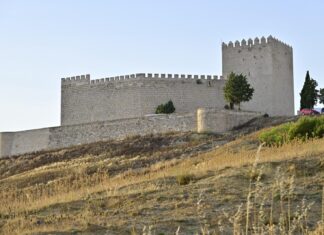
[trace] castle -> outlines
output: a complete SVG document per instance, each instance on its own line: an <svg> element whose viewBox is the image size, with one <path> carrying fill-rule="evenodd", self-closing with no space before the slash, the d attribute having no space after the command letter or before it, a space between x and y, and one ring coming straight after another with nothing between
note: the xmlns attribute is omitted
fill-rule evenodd
<svg viewBox="0 0 324 235"><path fill-rule="evenodd" d="M267 38L258 38L222 44L222 68L223 76L209 75L159 74L142 73L91 80L89 75L62 78L61 85L61 126L20 132L0 133L0 157L47 149L51 149L115 138L121 138L130 135L172 131L197 131L197 109L202 108L209 110L222 110L226 103L223 96L223 87L230 72L241 73L247 76L249 82L255 90L252 100L241 105L242 109L277 116L286 116L294 115L293 53L292 47L271 36ZM209 111L203 116L207 121L213 116L215 130L223 131L242 122L251 117L251 113L239 114L228 113L224 116L217 111L213 112ZM153 115L157 106L170 100L174 102L176 113L172 115ZM215 126L227 126L224 130ZM232 122L228 120L236 120Z"/></svg>

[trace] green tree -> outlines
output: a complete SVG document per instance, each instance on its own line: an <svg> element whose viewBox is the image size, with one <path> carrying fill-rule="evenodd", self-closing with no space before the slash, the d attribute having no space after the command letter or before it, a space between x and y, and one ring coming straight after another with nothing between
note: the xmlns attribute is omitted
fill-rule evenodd
<svg viewBox="0 0 324 235"><path fill-rule="evenodd" d="M319 103L324 104L324 88L321 88L319 91L318 100L319 98Z"/></svg>
<svg viewBox="0 0 324 235"><path fill-rule="evenodd" d="M231 108L232 110L234 105L238 105L239 111L241 102L247 102L252 99L253 94L254 90L248 82L246 76L245 76L241 74L238 75L232 72L228 77L228 78L224 87L224 97L227 102L229 102Z"/></svg>
<svg viewBox="0 0 324 235"><path fill-rule="evenodd" d="M312 79L309 74L309 71L307 71L304 84L302 89L300 93L301 100L300 101L300 109L309 108L307 109L312 109L315 105L317 102L318 95L318 91L316 88L318 84L317 84L316 80Z"/></svg>

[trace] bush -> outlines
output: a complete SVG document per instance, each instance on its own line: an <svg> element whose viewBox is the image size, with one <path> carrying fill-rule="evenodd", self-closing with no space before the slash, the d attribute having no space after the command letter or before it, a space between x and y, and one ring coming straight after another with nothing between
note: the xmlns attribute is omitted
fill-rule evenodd
<svg viewBox="0 0 324 235"><path fill-rule="evenodd" d="M270 130L262 132L259 137L259 140L269 146L279 146L281 145L289 139L288 133L292 125L292 123L287 123L276 127L270 129Z"/></svg>
<svg viewBox="0 0 324 235"><path fill-rule="evenodd" d="M289 134L290 141L291 140L295 139L299 139L306 140L304 139L315 137L315 131L318 120L319 119L314 118L304 117L305 118L300 118L290 129L288 134Z"/></svg>
<svg viewBox="0 0 324 235"><path fill-rule="evenodd" d="M224 109L229 110L230 108L230 107L227 103L224 107Z"/></svg>
<svg viewBox="0 0 324 235"><path fill-rule="evenodd" d="M279 146L286 142L290 141L295 139L306 140L310 138L322 138L324 135L324 116L319 117L304 117L300 118L297 122L293 123L287 123L263 132L259 136L259 140L269 146Z"/></svg>
<svg viewBox="0 0 324 235"><path fill-rule="evenodd" d="M159 105L156 109L156 112L154 113L159 114L169 114L175 112L175 108L172 101L171 100L169 101L165 104L163 104Z"/></svg>
<svg viewBox="0 0 324 235"><path fill-rule="evenodd" d="M324 123L321 123L316 126L315 135L316 137L321 138L324 136Z"/></svg>
<svg viewBox="0 0 324 235"><path fill-rule="evenodd" d="M194 180L194 176L189 174L185 174L187 175L178 175L177 178L176 178L179 185L186 185L190 183L190 182Z"/></svg>

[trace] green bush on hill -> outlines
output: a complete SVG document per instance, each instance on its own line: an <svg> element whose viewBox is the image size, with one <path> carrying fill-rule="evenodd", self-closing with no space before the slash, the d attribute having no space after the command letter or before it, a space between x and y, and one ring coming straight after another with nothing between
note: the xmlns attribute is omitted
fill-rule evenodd
<svg viewBox="0 0 324 235"><path fill-rule="evenodd" d="M259 137L260 141L264 143L269 146L279 146L281 145L289 139L288 133L292 125L292 123L288 123L275 127L270 129L270 130L262 132Z"/></svg>
<svg viewBox="0 0 324 235"><path fill-rule="evenodd" d="M295 139L306 140L310 138L322 138L324 135L324 116L319 117L304 117L300 118L297 122L293 123L293 122L280 125L280 126L272 128L269 130L263 131L259 136L259 140L269 146L280 146L285 143Z"/></svg>
<svg viewBox="0 0 324 235"><path fill-rule="evenodd" d="M169 114L175 112L175 108L172 101L171 100L169 101L165 104L163 104L159 105L156 109L156 112L154 113L159 114Z"/></svg>
<svg viewBox="0 0 324 235"><path fill-rule="evenodd" d="M319 118L312 118L306 117L298 120L289 130L289 139L291 140L296 139L300 139L304 140L310 138L317 137L315 134L317 126L320 120Z"/></svg>

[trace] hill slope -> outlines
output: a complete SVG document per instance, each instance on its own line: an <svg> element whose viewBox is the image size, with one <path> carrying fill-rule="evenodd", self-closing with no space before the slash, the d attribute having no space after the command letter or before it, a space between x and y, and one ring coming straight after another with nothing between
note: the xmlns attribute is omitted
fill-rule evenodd
<svg viewBox="0 0 324 235"><path fill-rule="evenodd" d="M313 140L306 142L296 142L277 148L261 148L257 155L259 144L255 130L291 120L286 118L260 118L223 135L200 135L192 133L174 133L131 138L121 141L103 142L54 151L29 154L0 160L0 230L2 234L137 234L153 232L157 234L173 234L178 230L180 234L213 233L219 234L248 232L262 233L262 231L295 229L293 233L306 233L319 227L317 223L321 220L322 190L324 182L324 140Z"/></svg>

